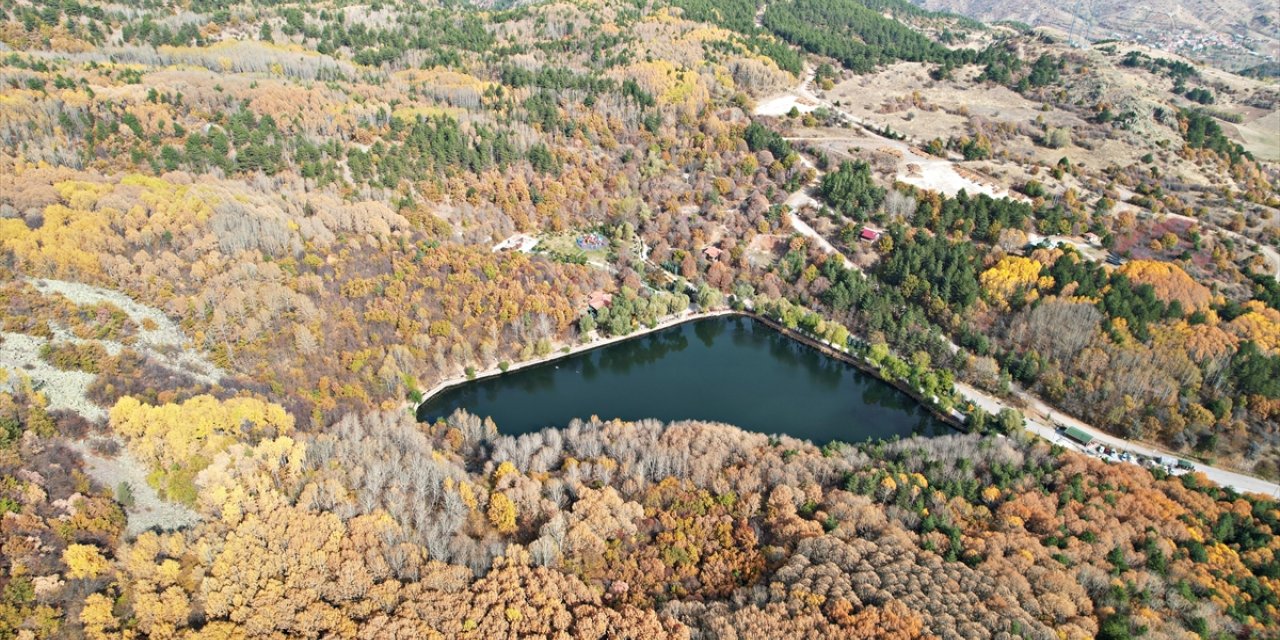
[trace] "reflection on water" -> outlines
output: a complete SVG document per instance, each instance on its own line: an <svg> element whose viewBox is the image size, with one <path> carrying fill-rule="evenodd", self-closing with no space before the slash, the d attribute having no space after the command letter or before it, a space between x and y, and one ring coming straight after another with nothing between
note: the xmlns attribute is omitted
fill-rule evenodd
<svg viewBox="0 0 1280 640"><path fill-rule="evenodd" d="M503 433L516 434L567 424L572 418L677 419L695 419L723 422L765 433L784 433L821 443L836 439L848 441L945 432L948 428L904 393L846 363L824 355L746 317L724 317L699 320L548 363L465 384L443 391L419 408L419 419L432 421L462 407L478 415L492 417Z"/></svg>
<svg viewBox="0 0 1280 640"><path fill-rule="evenodd" d="M694 323L694 332L704 346L710 348L713 346L715 339L723 333L728 323L723 322L707 323L698 322Z"/></svg>

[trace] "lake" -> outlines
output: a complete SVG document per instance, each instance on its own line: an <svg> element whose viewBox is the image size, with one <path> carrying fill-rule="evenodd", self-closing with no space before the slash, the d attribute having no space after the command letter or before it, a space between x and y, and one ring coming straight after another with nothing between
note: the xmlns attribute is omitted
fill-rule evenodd
<svg viewBox="0 0 1280 640"><path fill-rule="evenodd" d="M843 361L831 358L750 318L736 315L701 319L550 362L446 388L418 408L418 419L431 422L460 408L493 419L501 433L514 435L567 424L573 417L634 420L654 418L666 421L689 419L722 422L761 433L784 433L821 444L834 440L853 442L919 434L932 435L952 432L949 427L905 393Z"/></svg>

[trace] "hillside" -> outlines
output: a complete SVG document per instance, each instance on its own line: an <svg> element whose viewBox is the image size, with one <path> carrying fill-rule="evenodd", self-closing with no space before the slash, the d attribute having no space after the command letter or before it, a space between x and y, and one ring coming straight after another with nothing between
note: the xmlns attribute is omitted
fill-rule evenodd
<svg viewBox="0 0 1280 640"><path fill-rule="evenodd" d="M1054 37L922 9L901 0L605 0L531 3L155 2L134 6L79 0L16 0L0 10L0 638L1036 638L1274 638L1280 618L1280 314L1280 89L1131 41L1075 48ZM415 409L452 384L570 362L559 359L689 319L748 314L788 338L765 356L841 363L869 379L864 405L891 391L953 433L854 443L794 438L804 407L753 432L703 417L609 420L606 411L516 436L478 409L418 422ZM1053 430L1060 421L1104 436L1117 452L1073 443ZM830 394L851 392L817 374L796 382Z"/></svg>
<svg viewBox="0 0 1280 640"><path fill-rule="evenodd" d="M987 22L1010 21L1036 27L1049 27L1073 36L1077 42L1113 39L1141 43L1162 50L1183 55L1229 70L1247 69L1276 60L1280 55L1280 8L1266 0L1156 0L1145 2L1121 2L1113 0L1093 0L1077 2L1005 2L997 0L915 0L919 5L934 11L949 11Z"/></svg>

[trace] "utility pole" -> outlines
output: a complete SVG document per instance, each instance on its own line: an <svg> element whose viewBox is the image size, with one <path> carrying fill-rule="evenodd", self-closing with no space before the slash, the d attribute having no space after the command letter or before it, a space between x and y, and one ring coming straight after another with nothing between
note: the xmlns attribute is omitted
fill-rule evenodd
<svg viewBox="0 0 1280 640"><path fill-rule="evenodd" d="M1096 20L1096 0L1077 0L1072 11L1072 20L1068 38L1068 42L1073 46L1082 48L1087 47L1090 41L1092 29ZM1083 43L1076 44L1077 27L1079 23L1083 23L1084 32Z"/></svg>
<svg viewBox="0 0 1280 640"><path fill-rule="evenodd" d="M1079 14L1083 0L1076 0L1076 4L1072 12L1072 20L1068 35L1068 43L1075 47L1075 33L1076 25L1079 19Z"/></svg>

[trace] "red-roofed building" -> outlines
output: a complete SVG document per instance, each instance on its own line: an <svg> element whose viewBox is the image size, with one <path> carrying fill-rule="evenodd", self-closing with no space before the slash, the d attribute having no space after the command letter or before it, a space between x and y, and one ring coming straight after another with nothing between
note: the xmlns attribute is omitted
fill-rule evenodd
<svg viewBox="0 0 1280 640"><path fill-rule="evenodd" d="M864 241L873 242L879 239L881 235L881 232L868 228L863 228L859 234L859 238Z"/></svg>

